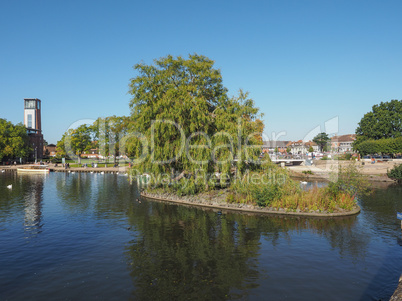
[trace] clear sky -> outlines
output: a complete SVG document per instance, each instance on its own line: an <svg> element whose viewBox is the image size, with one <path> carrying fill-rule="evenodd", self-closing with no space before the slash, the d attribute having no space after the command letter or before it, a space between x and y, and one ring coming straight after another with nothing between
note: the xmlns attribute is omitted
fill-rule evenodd
<svg viewBox="0 0 402 301"><path fill-rule="evenodd" d="M130 115L128 83L136 74L131 66L140 62L151 64L153 60L170 54L186 56L190 53L202 54L214 60L217 68L221 69L224 84L234 96L239 88L247 91L264 114L266 138L270 139L282 132L287 134L278 137L280 141L301 139L317 126L325 132L324 122L338 116L339 134L354 133L358 122L375 104L393 99L402 99L402 0L372 1L281 0L269 1L86 1L18 1L0 2L0 117L16 123L23 121L23 98L38 98L42 100L42 126L45 139L50 143L56 143L71 124L79 120L116 115Z"/></svg>

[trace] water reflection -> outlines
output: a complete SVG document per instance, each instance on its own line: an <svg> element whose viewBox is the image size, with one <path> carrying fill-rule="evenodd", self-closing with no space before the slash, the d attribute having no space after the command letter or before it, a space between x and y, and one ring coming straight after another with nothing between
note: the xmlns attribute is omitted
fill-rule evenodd
<svg viewBox="0 0 402 301"><path fill-rule="evenodd" d="M24 200L24 226L26 235L26 238L34 237L39 234L42 230L42 212L43 194L44 182L47 175L38 174L38 175L20 175L20 182L24 181L28 183L25 187Z"/></svg>
<svg viewBox="0 0 402 301"><path fill-rule="evenodd" d="M258 216L247 214L229 213L223 214L209 210L194 209L175 205L143 201L141 205L133 206L128 213L130 223L136 231L136 236L127 246L126 254L135 288L132 295L137 299L163 299L167 297L178 300L180 296L188 296L192 299L244 299L258 286L262 278L269 277L269 273L261 267L260 261L261 249L261 239L270 242L274 247L286 241L290 245L293 238L308 232L327 239L332 249L337 249L340 255L352 257L356 261L364 259L370 240L367 235L356 235L356 216L352 217L332 219L320 219L289 217ZM312 246L316 243L311 241Z"/></svg>
<svg viewBox="0 0 402 301"><path fill-rule="evenodd" d="M8 224L22 215L24 228L25 238L35 237L37 234L41 233L42 221L43 188L47 175L37 174L28 175L26 174L18 174L15 172L7 171L5 179L1 180L0 193L0 226L7 227ZM12 189L7 189L6 185L12 185Z"/></svg>
<svg viewBox="0 0 402 301"><path fill-rule="evenodd" d="M251 289L257 287L256 280L260 273L258 267L259 233L248 226L245 222L237 220L233 215L221 216L212 212L206 213L200 210L190 210L189 208L149 202L142 202L140 206L132 208L128 213L132 226L138 231L136 237L128 244L126 253L135 289L133 293L134 299L142 300L146 299L153 300L167 299L178 300L182 299L199 300L233 299L245 297Z"/></svg>
<svg viewBox="0 0 402 301"><path fill-rule="evenodd" d="M139 195L135 185L130 185L126 177L114 175L74 174L52 174L46 177L23 177L15 175L0 178L0 239L8 242L0 253L0 264L8 269L0 275L12 274L10 283L17 283L21 289L27 287L26 295L39 299L35 286L29 290L29 281L34 280L36 285L48 285L49 290L67 292L65 283L80 283L80 285L67 290L75 292L62 297L72 298L84 290L90 297L105 291L131 292L131 298L136 300L185 299L263 299L267 294L274 299L283 298L309 300L323 297L316 291L325 290L329 298L341 300L341 296L377 296L385 276L393 277L401 265L389 245L396 245L396 232L400 237L400 226L396 219L396 210L402 211L399 199L402 191L398 188L381 191L360 201L363 211L360 215L342 218L315 218L266 216L180 206L146 200L136 201ZM24 237L41 237L34 245L30 241L18 244L15 235L24 223ZM30 262L42 262L37 267L8 263L10 258L26 259ZM46 270L50 265L59 278L55 280L53 274L43 272L41 278L30 278L40 269ZM17 290L9 283L7 299ZM81 284L82 280L95 282L96 274L96 286ZM18 280L21 274L25 275L26 283ZM13 191L3 188L12 183ZM127 299L127 294L122 298L117 292L116 299ZM58 265L64 261L64 268ZM89 270L92 276L85 276Z"/></svg>
<svg viewBox="0 0 402 301"><path fill-rule="evenodd" d="M66 210L68 210L71 212L83 212L89 209L91 201L92 193L92 186L93 180L91 176L86 173L71 174L69 173L64 173L57 177L56 183L57 191L58 196Z"/></svg>

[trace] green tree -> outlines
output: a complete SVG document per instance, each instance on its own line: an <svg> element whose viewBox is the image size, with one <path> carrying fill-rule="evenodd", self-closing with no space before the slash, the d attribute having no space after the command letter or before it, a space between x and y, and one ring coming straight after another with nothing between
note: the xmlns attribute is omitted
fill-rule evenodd
<svg viewBox="0 0 402 301"><path fill-rule="evenodd" d="M320 147L320 151L323 151L324 147L327 145L330 140L330 139L326 133L325 132L321 132L323 133L320 133L316 136L313 138L313 142L314 142Z"/></svg>
<svg viewBox="0 0 402 301"><path fill-rule="evenodd" d="M81 154L91 149L92 145L93 145L92 140L93 142L92 136L93 132L91 127L85 124L80 126L76 129L70 129L64 133L61 140L57 142L57 149L59 154L63 156L75 157L76 155L78 158L78 163L81 163Z"/></svg>
<svg viewBox="0 0 402 301"><path fill-rule="evenodd" d="M248 97L248 93L241 91L237 97L228 97L227 90L223 85L220 70L213 68L214 62L206 57L195 54L186 58L169 56L156 60L154 65L137 64L133 67L140 74L131 80L129 92L133 97L130 103L131 111L131 123L127 147L127 152L139 160L135 168L141 172L150 172L154 174L167 174L177 172L182 176L186 174L197 176L196 174L218 172L230 174L232 165L236 162L238 172L242 172L258 159L261 148L245 148L244 145L262 145L262 134L263 124L259 117L258 108L254 108L254 101Z"/></svg>
<svg viewBox="0 0 402 301"><path fill-rule="evenodd" d="M312 146L310 144L309 150L308 148L308 152L313 152L314 150Z"/></svg>
<svg viewBox="0 0 402 301"><path fill-rule="evenodd" d="M103 118L99 118L92 124L91 128L98 143L99 152L102 156L107 157L111 155L113 156L114 163L116 162L116 158L120 155L120 145L127 133L128 126L129 122L129 118L124 116L120 117L114 116Z"/></svg>
<svg viewBox="0 0 402 301"><path fill-rule="evenodd" d="M4 119L0 119L0 162L4 159L26 158L31 150L29 144L29 140L28 136L27 131L24 125L20 123L15 125L8 121Z"/></svg>
<svg viewBox="0 0 402 301"><path fill-rule="evenodd" d="M290 153L291 152L291 148L289 147L287 147L286 150L287 153Z"/></svg>
<svg viewBox="0 0 402 301"><path fill-rule="evenodd" d="M371 139L375 140L387 138L396 138L402 136L402 101L398 100L392 100L389 102L382 102L378 105L374 105L371 112L366 113L360 121L356 130L356 140L354 144L355 146L364 141Z"/></svg>

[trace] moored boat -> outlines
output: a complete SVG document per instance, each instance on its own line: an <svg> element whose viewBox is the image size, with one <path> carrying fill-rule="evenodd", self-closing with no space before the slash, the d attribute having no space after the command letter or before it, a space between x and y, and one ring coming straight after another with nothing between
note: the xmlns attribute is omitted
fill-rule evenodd
<svg viewBox="0 0 402 301"><path fill-rule="evenodd" d="M32 173L45 173L49 172L49 170L48 165L27 165L19 168L17 168L17 172Z"/></svg>

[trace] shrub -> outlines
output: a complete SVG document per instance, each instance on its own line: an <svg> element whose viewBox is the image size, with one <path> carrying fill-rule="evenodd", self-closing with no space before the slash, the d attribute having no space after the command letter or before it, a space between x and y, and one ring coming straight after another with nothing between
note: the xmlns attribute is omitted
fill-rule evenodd
<svg viewBox="0 0 402 301"><path fill-rule="evenodd" d="M333 173L331 176L331 182L329 183L327 188L329 193L335 198L342 193L346 193L350 196L357 196L364 195L370 193L370 186L366 177L360 173L358 166L355 164L351 164L345 167L340 166L338 173Z"/></svg>
<svg viewBox="0 0 402 301"><path fill-rule="evenodd" d="M395 180L399 183L402 183L402 164L398 164L400 165L395 165L391 170L387 172L388 177L391 179Z"/></svg>

